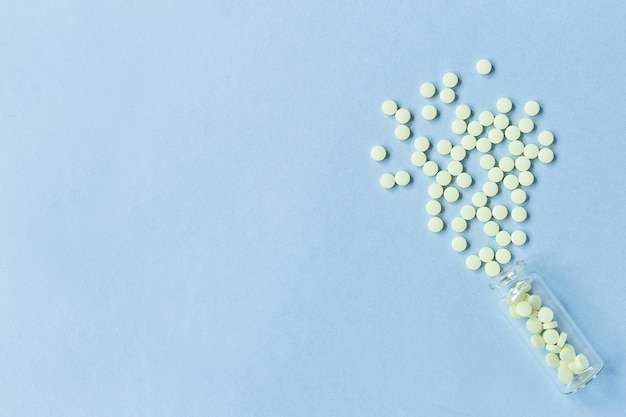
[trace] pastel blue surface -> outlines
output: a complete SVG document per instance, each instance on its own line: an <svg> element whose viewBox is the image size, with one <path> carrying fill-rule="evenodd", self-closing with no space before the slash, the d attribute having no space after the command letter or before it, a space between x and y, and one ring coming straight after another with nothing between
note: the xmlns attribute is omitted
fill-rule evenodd
<svg viewBox="0 0 626 417"><path fill-rule="evenodd" d="M622 1L384 2L28 1L4 0L0 6L0 273L0 416L447 416L526 415L537 406L541 415L622 416L626 397L625 244L626 169L622 138L626 125L626 4ZM599 379L578 394L561 396L498 311L485 274L469 272L450 247L451 229L437 236L427 231L426 188L430 181L408 161L413 145L393 139L394 122L379 111L383 99L394 98L417 114L426 101L418 96L418 85L451 70L460 74L459 101L486 109L505 94L519 104L534 98L544 106L536 125L555 131L555 162L534 167L537 182L529 191L528 245L512 251L548 282L607 364ZM385 191L377 184L380 174L408 169L414 180L407 188ZM446 113L434 124L417 118L411 125L416 133L437 137L450 121L451 107L439 106ZM477 76L473 65L482 56L492 60L496 70L488 77ZM391 158L379 164L370 159L368 150L377 143L387 146ZM446 205L446 217L461 205Z"/></svg>

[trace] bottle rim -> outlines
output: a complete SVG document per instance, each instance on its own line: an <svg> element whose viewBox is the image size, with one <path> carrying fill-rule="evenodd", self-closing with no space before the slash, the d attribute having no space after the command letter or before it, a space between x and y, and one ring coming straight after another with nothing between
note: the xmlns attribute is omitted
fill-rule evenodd
<svg viewBox="0 0 626 417"><path fill-rule="evenodd" d="M492 290L499 288L509 283L514 279L520 276L526 266L525 262L522 260L518 260L513 264L505 269L498 275L494 277L491 281L489 285Z"/></svg>

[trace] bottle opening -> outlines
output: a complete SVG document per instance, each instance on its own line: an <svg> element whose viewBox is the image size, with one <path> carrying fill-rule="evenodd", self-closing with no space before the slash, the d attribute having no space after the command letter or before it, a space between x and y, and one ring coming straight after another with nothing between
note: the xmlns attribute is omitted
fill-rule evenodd
<svg viewBox="0 0 626 417"><path fill-rule="evenodd" d="M525 268L525 261L519 260L509 267L503 270L500 274L493 278L490 284L490 289L495 289L500 288L510 282L514 279L519 277Z"/></svg>

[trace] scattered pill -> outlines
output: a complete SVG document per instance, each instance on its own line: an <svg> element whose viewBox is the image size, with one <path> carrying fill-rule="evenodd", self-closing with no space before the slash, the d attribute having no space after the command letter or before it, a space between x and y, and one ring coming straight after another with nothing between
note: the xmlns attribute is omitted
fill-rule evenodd
<svg viewBox="0 0 626 417"><path fill-rule="evenodd" d="M385 100L382 104L382 110L385 115L391 116L395 114L398 108L397 103L393 100Z"/></svg>
<svg viewBox="0 0 626 417"><path fill-rule="evenodd" d="M532 312L532 307L530 303L526 301L521 301L517 304L516 309L516 313L522 317L529 317ZM547 340L544 334L544 339L547 343Z"/></svg>
<svg viewBox="0 0 626 417"><path fill-rule="evenodd" d="M394 131L395 137L400 140L405 140L409 138L411 133L410 128L406 125L401 124L396 127Z"/></svg>
<svg viewBox="0 0 626 417"><path fill-rule="evenodd" d="M461 207L460 212L461 217L466 220L471 220L475 217L476 213L476 209L471 205L468 204Z"/></svg>
<svg viewBox="0 0 626 417"><path fill-rule="evenodd" d="M458 200L460 196L460 192L454 187L446 187L444 191L444 198L449 202L454 202Z"/></svg>
<svg viewBox="0 0 626 417"><path fill-rule="evenodd" d="M436 146L437 152L441 154L442 155L448 155L452 149L452 145L450 141L446 139L442 139L438 141Z"/></svg>
<svg viewBox="0 0 626 417"><path fill-rule="evenodd" d="M550 308L545 306L540 308L538 313L538 317L543 323L547 323L552 321L554 316L553 310Z"/></svg>
<svg viewBox="0 0 626 417"><path fill-rule="evenodd" d="M489 130L488 135L489 140L494 144L498 144L502 142L504 138L504 133L501 129L493 128Z"/></svg>
<svg viewBox="0 0 626 417"><path fill-rule="evenodd" d="M510 121L508 117L504 114L499 114L494 117L494 121L493 123L495 127L501 130L505 130L509 125Z"/></svg>
<svg viewBox="0 0 626 417"><path fill-rule="evenodd" d="M494 120L494 115L491 111L485 110L479 114L478 119L481 124L482 125L486 127L492 125Z"/></svg>
<svg viewBox="0 0 626 417"><path fill-rule="evenodd" d="M489 74L492 70L492 65L490 61L486 59L480 59L476 64L476 71L481 75L485 75Z"/></svg>
<svg viewBox="0 0 626 417"><path fill-rule="evenodd" d="M413 144L416 151L426 152L430 147L430 143L429 139L423 136L419 136L414 140Z"/></svg>
<svg viewBox="0 0 626 417"><path fill-rule="evenodd" d="M534 175L529 171L524 171L519 174L518 178L519 182L522 186L529 186L533 184L534 180Z"/></svg>
<svg viewBox="0 0 626 417"><path fill-rule="evenodd" d="M495 257L496 261L502 265L506 264L510 261L512 257L511 252L507 249L503 248L499 248L495 253Z"/></svg>
<svg viewBox="0 0 626 417"><path fill-rule="evenodd" d="M495 253L492 248L488 247L482 247L479 251L478 255L481 261L486 262L492 261L495 257Z"/></svg>
<svg viewBox="0 0 626 417"><path fill-rule="evenodd" d="M466 264L467 268L474 271L479 269L481 267L482 263L480 259L477 255L469 255L466 259Z"/></svg>
<svg viewBox="0 0 626 417"><path fill-rule="evenodd" d="M543 163L550 163L554 159L554 155L553 151L549 148L541 148L538 154L538 159Z"/></svg>
<svg viewBox="0 0 626 417"><path fill-rule="evenodd" d="M497 101L496 105L496 109L501 113L507 113L511 111L512 109L512 103L510 99L508 98L501 98Z"/></svg>
<svg viewBox="0 0 626 417"><path fill-rule="evenodd" d="M493 197L498 194L499 190L499 187L497 183L490 181L488 181L483 184L483 188L482 189L486 196L489 197Z"/></svg>
<svg viewBox="0 0 626 417"><path fill-rule="evenodd" d="M540 107L539 103L533 100L526 102L524 106L524 111L527 115L532 117L537 115L540 111Z"/></svg>
<svg viewBox="0 0 626 417"><path fill-rule="evenodd" d="M467 247L467 241L464 237L460 236L457 236L452 239L452 243L451 244L453 249L457 252L463 252Z"/></svg>
<svg viewBox="0 0 626 417"><path fill-rule="evenodd" d="M439 97L442 102L446 104L450 104L451 103L456 99L456 95L454 91L450 88L445 88L440 91Z"/></svg>
<svg viewBox="0 0 626 417"><path fill-rule="evenodd" d="M549 329L543 331L542 335L546 344L554 345L556 344L558 340L559 334L555 329ZM532 308L530 305L529 303L529 307Z"/></svg>
<svg viewBox="0 0 626 417"><path fill-rule="evenodd" d="M526 243L527 239L526 233L521 230L516 230L512 232L511 233L511 241L514 245L518 246L522 246Z"/></svg>
<svg viewBox="0 0 626 417"><path fill-rule="evenodd" d="M483 192L475 192L472 196L472 203L477 207L481 207L486 205L488 200L487 195Z"/></svg>
<svg viewBox="0 0 626 417"><path fill-rule="evenodd" d="M405 108L399 108L395 113L395 118L398 123L405 124L409 122L411 118L411 114L409 110Z"/></svg>
<svg viewBox="0 0 626 417"><path fill-rule="evenodd" d="M420 94L425 98L429 98L433 97L436 93L436 88L434 84L430 82L426 82L421 84L420 89Z"/></svg>
<svg viewBox="0 0 626 417"><path fill-rule="evenodd" d="M521 118L518 123L518 127L521 132L525 134L529 133L534 130L534 122L529 118Z"/></svg>
<svg viewBox="0 0 626 417"><path fill-rule="evenodd" d="M483 131L483 126L480 122L476 121L471 121L467 126L467 130L468 134L473 135L471 136L478 137Z"/></svg>
<svg viewBox="0 0 626 417"><path fill-rule="evenodd" d="M461 233L465 231L467 227L467 222L464 218L460 217L455 217L452 221L451 226L454 231L458 233Z"/></svg>
<svg viewBox="0 0 626 417"><path fill-rule="evenodd" d="M513 190L517 188L519 184L519 180L517 175L512 174L507 174L503 181L504 187L508 189L509 190Z"/></svg>
<svg viewBox="0 0 626 417"><path fill-rule="evenodd" d="M491 214L491 210L487 207L479 207L476 211L476 218L480 221L484 223L490 220L492 216Z"/></svg>
<svg viewBox="0 0 626 417"><path fill-rule="evenodd" d="M482 137L477 140L476 144L476 148L479 152L484 153L486 153L490 151L492 147L492 143L488 138Z"/></svg>
<svg viewBox="0 0 626 417"><path fill-rule="evenodd" d="M539 133L538 138L539 143L544 146L549 146L553 143L554 139L552 132L546 130Z"/></svg>
<svg viewBox="0 0 626 417"><path fill-rule="evenodd" d="M465 150L473 150L476 146L477 141L475 137L470 135L466 135L462 138L461 143L461 144Z"/></svg>
<svg viewBox="0 0 626 417"><path fill-rule="evenodd" d="M377 145L373 147L372 147L370 152L371 158L375 160L376 161L381 161L385 159L387 155L387 151L386 150L383 146Z"/></svg>
<svg viewBox="0 0 626 417"><path fill-rule="evenodd" d="M405 186L409 183L411 179L410 175L407 171L401 170L402 171L398 171L395 175L395 183L400 186Z"/></svg>
<svg viewBox="0 0 626 417"><path fill-rule="evenodd" d="M457 161L461 161L465 158L467 154L465 149L461 146L457 145L451 149L450 155L453 159Z"/></svg>
<svg viewBox="0 0 626 417"><path fill-rule="evenodd" d="M529 318L526 322L526 327L529 332L534 334L538 334L542 332L542 325L541 321L536 318Z"/></svg>
<svg viewBox="0 0 626 417"><path fill-rule="evenodd" d="M485 264L485 273L489 276L494 277L500 273L501 269L501 267L499 263L495 261L490 261Z"/></svg>
<svg viewBox="0 0 626 417"><path fill-rule="evenodd" d="M513 141L519 139L521 135L521 131L518 127L514 125L509 125L511 126L506 127L505 132L504 130L505 137L509 140Z"/></svg>
<svg viewBox="0 0 626 417"><path fill-rule="evenodd" d="M495 166L496 162L495 158L490 154L484 154L486 155L482 155L479 162L481 167L486 170L489 170Z"/></svg>
<svg viewBox="0 0 626 417"><path fill-rule="evenodd" d="M471 115L471 109L468 105L464 104L461 104L456 107L455 112L456 117L463 120L467 120Z"/></svg>
<svg viewBox="0 0 626 417"><path fill-rule="evenodd" d="M519 171L527 171L531 168L531 163L530 159L525 156L522 155L515 159L515 168Z"/></svg>
<svg viewBox="0 0 626 417"><path fill-rule="evenodd" d="M452 175L448 172L444 170L440 170L436 175L436 182L443 186L446 186L450 184L452 180Z"/></svg>
<svg viewBox="0 0 626 417"><path fill-rule="evenodd" d="M432 120L436 118L438 114L437 108L434 105L428 104L423 107L421 111L422 117L426 120Z"/></svg>
<svg viewBox="0 0 626 417"><path fill-rule="evenodd" d="M444 86L451 88L455 87L458 83L458 77L455 73L451 72L446 72L442 78L442 79Z"/></svg>
<svg viewBox="0 0 626 417"><path fill-rule="evenodd" d="M514 160L510 157L506 156L504 157L503 157L499 160L498 165L505 173L512 171L514 168Z"/></svg>
<svg viewBox="0 0 626 417"><path fill-rule="evenodd" d="M452 132L458 135L461 135L465 133L467 129L467 123L462 119L456 119L451 123L451 128Z"/></svg>
<svg viewBox="0 0 626 417"><path fill-rule="evenodd" d="M382 187L386 189L389 189L395 186L395 177L393 174L389 173L384 173L380 178L379 182Z"/></svg>
<svg viewBox="0 0 626 417"><path fill-rule="evenodd" d="M430 200L426 205L426 211L429 215L434 216L438 215L441 212L442 208L441 204L436 200Z"/></svg>
<svg viewBox="0 0 626 417"><path fill-rule="evenodd" d="M557 346L562 347L564 346L567 339L567 333L563 332L561 332L559 336L559 339L556 344ZM566 360L566 362L570 362L568 361ZM573 361L573 358L572 359Z"/></svg>
<svg viewBox="0 0 626 417"><path fill-rule="evenodd" d="M539 149L537 145L532 143L530 144L525 145L523 155L532 160L538 157Z"/></svg>
<svg viewBox="0 0 626 417"><path fill-rule="evenodd" d="M507 208L503 205L500 204L496 205L492 208L492 213L493 217L497 220L503 220L507 217L508 213L508 212Z"/></svg>
<svg viewBox="0 0 626 417"><path fill-rule="evenodd" d="M511 199L514 203L518 204L522 204L526 201L527 197L527 195L525 191L519 188L514 190L511 193Z"/></svg>
<svg viewBox="0 0 626 417"><path fill-rule="evenodd" d="M558 368L560 363L560 361L558 357L555 353L547 353L545 357L545 361L548 366L552 368ZM545 341L544 344L545 346Z"/></svg>
<svg viewBox="0 0 626 417"><path fill-rule="evenodd" d="M435 161L429 160L422 167L424 174L430 177L434 177L437 173L439 171L439 167Z"/></svg>
<svg viewBox="0 0 626 417"><path fill-rule="evenodd" d="M511 242L511 237L509 232L502 230L496 235L495 239L499 246L505 247L508 246Z"/></svg>
<svg viewBox="0 0 626 417"><path fill-rule="evenodd" d="M448 163L448 170L452 176L457 176L462 173L464 168L462 163L461 162L457 160L453 160ZM453 151L450 153L454 153L454 148L453 146Z"/></svg>
<svg viewBox="0 0 626 417"><path fill-rule="evenodd" d="M527 217L527 212L523 207L519 206L516 207L511 210L511 218L516 222L520 223L525 221Z"/></svg>
<svg viewBox="0 0 626 417"><path fill-rule="evenodd" d="M443 188L441 185L437 183L432 183L434 184L429 185L428 190L427 189L428 194L431 198L436 199L441 198L443 195Z"/></svg>
<svg viewBox="0 0 626 417"><path fill-rule="evenodd" d="M439 217L431 217L428 222L428 226L429 230L435 233L439 232L443 229L444 225L444 224L443 220Z"/></svg>
<svg viewBox="0 0 626 417"><path fill-rule="evenodd" d="M502 169L499 167L494 167L490 169L489 168L488 175L489 180L496 183L502 181L504 177L504 173Z"/></svg>
<svg viewBox="0 0 626 417"><path fill-rule="evenodd" d="M423 166L426 162L427 161L427 157L425 153L420 151L414 151L411 157L411 161L415 166L419 167Z"/></svg>
<svg viewBox="0 0 626 417"><path fill-rule="evenodd" d="M536 349L543 349L545 346L545 342L540 334L533 334L530 339L531 341L531 345Z"/></svg>
<svg viewBox="0 0 626 417"><path fill-rule="evenodd" d="M483 230L486 235L491 237L495 237L496 235L500 230L498 223L492 220L490 220L483 225Z"/></svg>
<svg viewBox="0 0 626 417"><path fill-rule="evenodd" d="M463 188L467 188L472 185L473 180L470 174L466 172L463 172L456 177L456 182L459 187Z"/></svg>
<svg viewBox="0 0 626 417"><path fill-rule="evenodd" d="M518 156L522 154L524 150L524 144L519 140L514 140L509 143L509 152L511 155Z"/></svg>

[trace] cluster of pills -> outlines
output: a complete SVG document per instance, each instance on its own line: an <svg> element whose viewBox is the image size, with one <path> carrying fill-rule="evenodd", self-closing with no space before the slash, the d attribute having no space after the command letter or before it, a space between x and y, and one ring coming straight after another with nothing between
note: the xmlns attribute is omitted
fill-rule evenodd
<svg viewBox="0 0 626 417"><path fill-rule="evenodd" d="M537 349L546 349L545 361L548 366L557 370L557 377L560 382L567 385L573 381L574 375L578 375L586 371L589 367L589 360L584 354L576 352L575 348L567 342L568 334L559 330L558 323L555 319L553 310L549 307L542 305L542 298L538 295L532 293L532 286L530 282L522 280L509 290L506 298L509 305L509 314L515 319L525 320L525 326L530 335L530 344Z"/></svg>
<svg viewBox="0 0 626 417"><path fill-rule="evenodd" d="M549 130L540 131L535 137L535 117L542 111L539 102L532 100L523 105L524 116L515 123L511 117L513 102L506 96L495 101L495 111L488 110L476 111L466 104L459 104L454 107L454 119L451 124L452 139L441 139L434 141L425 136L416 136L413 141L413 151L410 158L411 163L433 181L426 187L430 200L426 205L426 211L429 216L428 227L434 234L442 231L446 225L441 215L443 210L441 202L453 204L460 200L464 191L470 201L461 206L456 217L452 218L450 226L458 234L452 240L452 248L458 252L464 252L471 247L463 234L471 221L479 222L485 235L493 240L495 249L485 246L476 253L466 255L466 266L473 271L482 268L491 277L499 274L503 265L511 261L512 255L507 247L511 245L520 246L526 244L527 236L520 226L529 215L523 205L527 199L526 189L534 183L535 179L531 169L535 159L545 164L552 162L554 154L550 147L555 139ZM460 81L456 73L448 72L442 76L442 87L439 91L433 82L423 82L418 91L423 98L430 101L421 108L421 117L427 121L432 121L440 115L436 99L448 107L458 99L455 89ZM394 118L397 123L393 133L398 140L405 141L413 136L408 124L414 118L407 108L401 107L393 100L385 100L382 105L383 114ZM388 189L409 184L412 178L406 169L395 173L385 173L380 178L380 185ZM477 191L469 191L470 187L477 188L476 178L467 171L466 166L469 153L478 153L482 176L486 178ZM493 68L489 60L481 59L476 63L476 71L483 76L489 74ZM386 149L379 144L370 149L373 160L382 161L387 157ZM510 203L506 205L497 203L493 198L508 191ZM503 222L510 218L515 225L506 230ZM445 166L435 162L439 158L447 158ZM504 156L497 157L496 149L504 151Z"/></svg>

